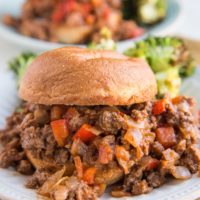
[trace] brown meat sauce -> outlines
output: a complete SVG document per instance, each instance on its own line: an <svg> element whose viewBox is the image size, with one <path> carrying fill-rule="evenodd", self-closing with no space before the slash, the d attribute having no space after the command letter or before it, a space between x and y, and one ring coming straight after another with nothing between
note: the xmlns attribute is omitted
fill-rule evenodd
<svg viewBox="0 0 200 200"><path fill-rule="evenodd" d="M80 161L83 167L82 172L78 171L77 162L72 169L69 178L64 178L61 185L57 185L58 190L63 192L64 199L95 199L97 195L102 194L109 185L113 185L111 195L117 197L133 195L137 195L150 192L153 188L157 188L165 183L169 177L184 179L188 178L199 170L200 158L199 148L197 146L199 134L198 124L198 120L194 112L194 105L191 99L184 97L175 100L165 99L165 109L160 114L153 114L152 109L155 103L154 101L128 106L99 106L85 107L75 106L71 107L67 106L48 106L24 104L20 112L15 112L12 116L7 119L7 127L0 132L0 139L3 149L0 154L0 166L4 168L15 167L18 172L27 175L33 174L27 184L28 187L35 188L39 188L55 173L55 169L35 169L27 157L25 151L30 151L34 157L43 160L53 159L56 165L63 166L70 163L73 167L75 158ZM54 136L50 121L65 119L69 133L66 141L65 146L59 146ZM73 139L74 135L78 132L85 123L98 130L94 138L88 142L83 141L80 139ZM86 168L94 174L93 179L84 176ZM54 191L50 196L55 198L58 191ZM75 187L69 186L70 182L74 183ZM72 192L78 188L76 193Z"/></svg>
<svg viewBox="0 0 200 200"><path fill-rule="evenodd" d="M68 43L78 43L99 42L101 39L101 32L102 28L107 27L110 31L113 39L117 41L137 37L143 34L144 32L143 28L139 27L133 20L124 20L122 14L122 6L121 0L102 0L98 1L80 0L42 0L44 1L36 0L26 0L23 4L20 17L17 18L9 15L5 15L3 20L5 24L14 28L23 35L43 40L55 42ZM121 26L121 29L117 28Z"/></svg>

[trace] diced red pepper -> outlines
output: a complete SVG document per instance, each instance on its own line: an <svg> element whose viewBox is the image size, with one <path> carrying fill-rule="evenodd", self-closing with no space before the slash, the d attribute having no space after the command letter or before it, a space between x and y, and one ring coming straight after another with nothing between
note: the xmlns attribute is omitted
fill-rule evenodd
<svg viewBox="0 0 200 200"><path fill-rule="evenodd" d="M60 23L68 13L72 11L75 6L76 5L75 0L67 0L60 2L55 9L52 15L52 21L56 23Z"/></svg>
<svg viewBox="0 0 200 200"><path fill-rule="evenodd" d="M66 140L69 134L68 129L66 123L67 122L63 119L61 119L59 120L53 121L51 122L51 126L55 140L57 141L58 145L62 147L65 146L66 142Z"/></svg>
<svg viewBox="0 0 200 200"><path fill-rule="evenodd" d="M156 140L164 146L162 147L169 148L173 146L177 143L176 137L173 127L159 127L161 128L157 128L156 131Z"/></svg>
<svg viewBox="0 0 200 200"><path fill-rule="evenodd" d="M147 166L146 165L146 170L149 171L154 169L158 167L159 163L159 160L155 159L156 158L151 158L151 160L149 160L149 162Z"/></svg>
<svg viewBox="0 0 200 200"><path fill-rule="evenodd" d="M86 23L90 25L94 23L95 22L95 18L93 14L92 16L91 14L87 16L86 19Z"/></svg>
<svg viewBox="0 0 200 200"><path fill-rule="evenodd" d="M84 17L87 17L90 13L92 9L92 7L90 3L83 3L81 6L81 12Z"/></svg>
<svg viewBox="0 0 200 200"><path fill-rule="evenodd" d="M95 167L91 167L87 169L86 169L83 175L83 180L89 184L89 185L94 184L94 180L96 172L96 168Z"/></svg>
<svg viewBox="0 0 200 200"><path fill-rule="evenodd" d="M102 164L108 164L111 160L112 162L113 156L113 151L110 146L105 144L101 144L100 146L99 144L99 162Z"/></svg>
<svg viewBox="0 0 200 200"><path fill-rule="evenodd" d="M153 115L158 115L164 112L165 112L166 109L165 108L166 103L165 99L161 99L163 100L158 100L158 101L154 103L152 111Z"/></svg>
<svg viewBox="0 0 200 200"><path fill-rule="evenodd" d="M74 157L74 161L76 170L77 172L77 176L78 178L82 178L83 176L83 165L80 157L79 156L75 156L77 157Z"/></svg>
<svg viewBox="0 0 200 200"><path fill-rule="evenodd" d="M73 138L74 139L79 139L84 142L86 143L90 142L95 139L96 136L93 130L94 128L89 125L89 124L86 124L82 125L80 129L76 132Z"/></svg>
<svg viewBox="0 0 200 200"><path fill-rule="evenodd" d="M111 12L109 7L105 7L103 11L102 16L104 19L108 19L108 18L110 14L110 12Z"/></svg>

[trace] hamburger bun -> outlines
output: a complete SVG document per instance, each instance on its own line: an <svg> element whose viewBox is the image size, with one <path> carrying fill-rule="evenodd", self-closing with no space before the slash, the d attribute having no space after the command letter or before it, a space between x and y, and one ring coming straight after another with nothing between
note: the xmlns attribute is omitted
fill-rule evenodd
<svg viewBox="0 0 200 200"><path fill-rule="evenodd" d="M21 98L32 103L51 105L55 104L74 105L84 105L88 106L95 105L128 105L147 101L153 98L157 91L156 81L153 73L148 65L144 60L136 58L130 58L116 52L101 50L90 50L77 47L64 47L47 52L42 54L35 59L29 67L20 85L19 94Z"/></svg>

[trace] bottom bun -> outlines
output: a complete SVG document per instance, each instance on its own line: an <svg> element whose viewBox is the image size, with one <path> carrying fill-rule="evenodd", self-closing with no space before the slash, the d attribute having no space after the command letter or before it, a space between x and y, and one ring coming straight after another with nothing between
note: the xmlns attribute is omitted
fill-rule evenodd
<svg viewBox="0 0 200 200"><path fill-rule="evenodd" d="M31 151L26 150L26 155L29 160L35 168L35 169L39 170L43 170L46 169L44 170L56 171L60 169L65 166L65 175L67 176L71 176L73 173L75 168L74 164L69 162L64 165L60 165L56 163L53 159L44 160L36 158L35 158L31 152Z"/></svg>
<svg viewBox="0 0 200 200"><path fill-rule="evenodd" d="M42 169L49 169L56 170L61 168L62 166L55 163L56 162L51 159L47 160L42 160L34 157L32 153L31 152L31 151L26 150L25 153L26 151L26 155L29 160L35 168L39 170Z"/></svg>

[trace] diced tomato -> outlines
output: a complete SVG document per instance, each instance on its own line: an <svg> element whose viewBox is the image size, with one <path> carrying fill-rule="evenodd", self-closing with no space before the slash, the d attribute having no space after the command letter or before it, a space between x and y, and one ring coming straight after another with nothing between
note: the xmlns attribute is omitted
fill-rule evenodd
<svg viewBox="0 0 200 200"><path fill-rule="evenodd" d="M80 157L78 156L74 157L74 159L75 166L77 173L77 177L82 178L83 176L83 165Z"/></svg>
<svg viewBox="0 0 200 200"><path fill-rule="evenodd" d="M75 6L76 5L75 0L67 0L60 2L55 9L52 15L52 21L56 23L60 23L68 13L72 11Z"/></svg>
<svg viewBox="0 0 200 200"><path fill-rule="evenodd" d="M98 130L97 130L88 124L83 124L85 125L82 125L80 129L76 132L73 138L74 139L79 139L84 142L86 142L84 143L90 142L95 139L95 137L99 134Z"/></svg>
<svg viewBox="0 0 200 200"><path fill-rule="evenodd" d="M104 19L108 19L108 18L110 14L110 12L111 12L109 7L105 7L103 11L102 16Z"/></svg>
<svg viewBox="0 0 200 200"><path fill-rule="evenodd" d="M99 162L102 164L108 164L111 160L112 162L113 156L113 151L109 145L104 144L100 144L99 147Z"/></svg>
<svg viewBox="0 0 200 200"><path fill-rule="evenodd" d="M86 19L86 23L90 25L94 23L95 22L95 18L94 15L90 15L92 14L88 15Z"/></svg>
<svg viewBox="0 0 200 200"><path fill-rule="evenodd" d="M169 148L173 146L177 143L176 137L173 127L159 127L161 128L157 128L156 131L156 140L162 144L164 146L162 147Z"/></svg>
<svg viewBox="0 0 200 200"><path fill-rule="evenodd" d="M155 159L156 158L151 158L148 163L145 170L149 171L154 169L158 167L159 163L159 160Z"/></svg>
<svg viewBox="0 0 200 200"><path fill-rule="evenodd" d="M57 141L58 145L62 147L65 146L66 142L66 140L69 134L68 129L66 123L67 122L63 119L61 119L59 120L53 121L51 122L51 126L55 140Z"/></svg>
<svg viewBox="0 0 200 200"><path fill-rule="evenodd" d="M92 7L90 3L85 3L81 5L81 12L84 17L87 17L90 13L92 9Z"/></svg>
<svg viewBox="0 0 200 200"><path fill-rule="evenodd" d="M83 180L89 184L90 186L90 184L94 184L94 180L96 172L96 168L95 167L91 167L87 169L86 169L83 175Z"/></svg>
<svg viewBox="0 0 200 200"><path fill-rule="evenodd" d="M158 101L154 103L152 111L153 115L158 115L164 112L165 112L166 109L165 108L166 103L165 99L161 99L163 100L158 100Z"/></svg>

